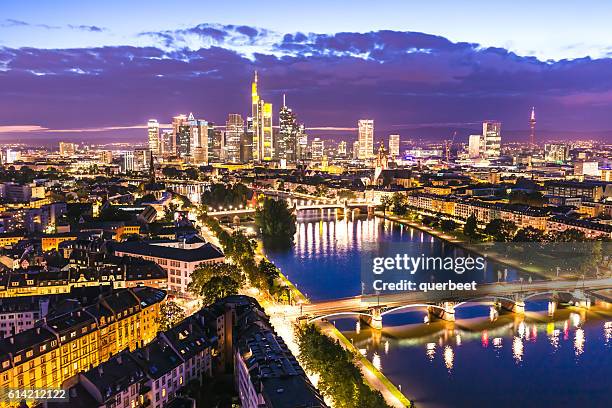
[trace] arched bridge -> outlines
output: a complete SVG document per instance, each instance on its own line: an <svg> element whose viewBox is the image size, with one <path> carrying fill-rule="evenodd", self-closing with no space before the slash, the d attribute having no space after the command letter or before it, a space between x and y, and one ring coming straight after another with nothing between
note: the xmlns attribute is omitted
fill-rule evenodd
<svg viewBox="0 0 612 408"><path fill-rule="evenodd" d="M419 292L415 291L375 295L366 295L314 302L302 305L301 310L302 316L311 322L322 319L346 315L354 315L359 316L375 328L382 328L382 316L403 310L424 309L442 319L454 321L455 309L469 303L486 301L498 307L517 313L524 313L526 300L546 299L550 301L549 312L553 314L559 302L571 302L576 306L589 308L594 291L612 289L612 278L605 279L538 281L527 283L520 282L480 284L472 291L451 291Z"/></svg>

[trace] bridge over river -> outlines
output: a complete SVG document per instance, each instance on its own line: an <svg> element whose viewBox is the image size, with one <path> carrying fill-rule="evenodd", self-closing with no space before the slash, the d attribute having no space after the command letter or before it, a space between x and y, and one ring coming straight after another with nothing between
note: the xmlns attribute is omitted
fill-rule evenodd
<svg viewBox="0 0 612 408"><path fill-rule="evenodd" d="M455 309L471 302L490 302L494 307L517 313L525 313L525 302L532 300L549 299L549 313L554 313L559 303L567 303L578 307L589 308L592 300L596 298L603 299L608 297L597 292L612 289L612 277L604 279L534 281L530 283L521 282L477 284L476 289L468 291L409 291L398 293L388 293L376 295L366 295L319 301L301 305L301 316L311 321L346 315L357 315L374 328L382 329L382 315L404 310L425 309L436 317L451 321L455 320Z"/></svg>

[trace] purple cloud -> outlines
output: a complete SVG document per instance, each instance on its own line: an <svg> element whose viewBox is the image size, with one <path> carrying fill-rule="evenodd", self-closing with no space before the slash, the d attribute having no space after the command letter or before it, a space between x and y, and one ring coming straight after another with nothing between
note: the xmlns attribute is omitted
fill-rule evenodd
<svg viewBox="0 0 612 408"><path fill-rule="evenodd" d="M551 62L520 56L501 48L485 48L473 43L454 43L443 37L411 32L382 31L367 33L339 33L334 35L303 33L280 35L259 28L202 24L189 29L142 34L158 40L160 47L139 47L127 46L75 49L0 48L0 126L35 125L51 129L92 128L139 125L152 116L165 123L174 114L193 111L197 116L222 124L229 113L248 114L252 72L259 70L261 95L278 109L283 92L287 94L287 100L307 126L352 128L359 118L374 118L379 136L398 130L407 137L437 136L446 138L454 128L466 135L483 119L494 118L504 121L503 129L527 133L529 108L535 104L538 114L538 130L552 137L566 131L592 132L612 129L609 113L612 107L612 60L589 58ZM206 40L208 45L192 49L182 45L190 36ZM249 45L249 53L239 51Z"/></svg>

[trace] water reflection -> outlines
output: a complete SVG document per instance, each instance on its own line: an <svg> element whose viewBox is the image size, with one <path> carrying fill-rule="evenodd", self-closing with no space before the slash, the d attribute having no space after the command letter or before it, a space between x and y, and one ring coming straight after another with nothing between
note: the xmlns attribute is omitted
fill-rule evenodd
<svg viewBox="0 0 612 408"><path fill-rule="evenodd" d="M512 345L512 351L514 359L516 363L520 363L522 361L523 357L524 348L522 339L519 337L514 337Z"/></svg>
<svg viewBox="0 0 612 408"><path fill-rule="evenodd" d="M454 361L454 352L451 346L447 345L444 350L444 360L446 367L449 371L449 373L450 373L453 367Z"/></svg>

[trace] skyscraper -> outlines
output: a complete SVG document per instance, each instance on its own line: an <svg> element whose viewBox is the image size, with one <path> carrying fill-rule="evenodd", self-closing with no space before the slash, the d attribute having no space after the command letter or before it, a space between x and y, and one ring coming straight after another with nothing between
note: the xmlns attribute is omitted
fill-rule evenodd
<svg viewBox="0 0 612 408"><path fill-rule="evenodd" d="M473 158L472 159L480 157L481 149L481 143L483 136L481 135L470 135L469 138L468 150L469 158Z"/></svg>
<svg viewBox="0 0 612 408"><path fill-rule="evenodd" d="M60 156L65 157L74 155L76 151L76 147L75 143L65 142L59 142L59 148Z"/></svg>
<svg viewBox="0 0 612 408"><path fill-rule="evenodd" d="M346 156L347 152L347 148L346 141L340 141L338 145L338 149L337 152L339 156Z"/></svg>
<svg viewBox="0 0 612 408"><path fill-rule="evenodd" d="M391 134L389 137L389 153L390 157L394 158L400 155L400 135L398 134Z"/></svg>
<svg viewBox="0 0 612 408"><path fill-rule="evenodd" d="M195 119L190 122L191 145L191 149L192 162L197 165L208 164L208 131L209 123L205 120Z"/></svg>
<svg viewBox="0 0 612 408"><path fill-rule="evenodd" d="M312 142L311 150L312 152L312 160L320 160L323 158L324 152L324 141L319 138L314 138Z"/></svg>
<svg viewBox="0 0 612 408"><path fill-rule="evenodd" d="M271 160L273 156L273 146L274 146L272 121L273 116L271 103L266 103L259 97L257 88L258 82L257 72L255 72L254 79L252 83L252 108L253 132L253 161L258 162Z"/></svg>
<svg viewBox="0 0 612 408"><path fill-rule="evenodd" d="M283 105L279 113L279 136L277 157L282 160L284 159L289 163L294 163L297 158L296 152L297 148L297 140L299 129L296 115L292 111L292 109L286 106L286 102L285 95L283 95Z"/></svg>
<svg viewBox="0 0 612 408"><path fill-rule="evenodd" d="M483 121L483 131L482 156L485 158L495 157L499 157L501 153L501 122L497 121L489 121Z"/></svg>
<svg viewBox="0 0 612 408"><path fill-rule="evenodd" d="M191 139L191 127L188 122L183 122L178 128L177 132L175 133L176 153L180 158L184 159L188 159L191 154L191 148L192 144Z"/></svg>
<svg viewBox="0 0 612 408"><path fill-rule="evenodd" d="M358 140L353 142L352 151L352 158L354 159L358 159L360 154L360 145Z"/></svg>
<svg viewBox="0 0 612 408"><path fill-rule="evenodd" d="M364 160L373 157L373 147L374 125L374 121L370 119L362 119L358 121L358 131L359 153L358 158Z"/></svg>
<svg viewBox="0 0 612 408"><path fill-rule="evenodd" d="M153 155L161 155L161 144L159 124L157 120L151 118L148 122L148 144L149 148Z"/></svg>
<svg viewBox="0 0 612 408"><path fill-rule="evenodd" d="M253 159L253 118L248 115L246 123L246 130L243 134L241 140L241 161L244 163L250 163Z"/></svg>
<svg viewBox="0 0 612 408"><path fill-rule="evenodd" d="M226 161L232 163L239 163L241 160L241 141L243 137L244 129L244 121L240 114L229 114L226 122L225 135L225 152L224 156Z"/></svg>
<svg viewBox="0 0 612 408"><path fill-rule="evenodd" d="M535 144L535 127L536 123L535 112L535 107L532 107L531 115L530 118L529 122L530 128L530 143L533 147Z"/></svg>
<svg viewBox="0 0 612 408"><path fill-rule="evenodd" d="M187 121L187 116L183 114L172 117L172 132L171 147L171 151L170 155L175 155L179 154L178 151L178 141L177 141L180 130L180 127L185 125ZM190 134L185 137L190 138ZM188 140L187 143L191 143Z"/></svg>
<svg viewBox="0 0 612 408"><path fill-rule="evenodd" d="M309 155L308 142L308 136L305 131L305 127L302 123L298 126L297 143L297 160L307 160Z"/></svg>
<svg viewBox="0 0 612 408"><path fill-rule="evenodd" d="M164 156L172 156L175 154L174 147L174 135L173 130L169 129L161 131L161 154Z"/></svg>

